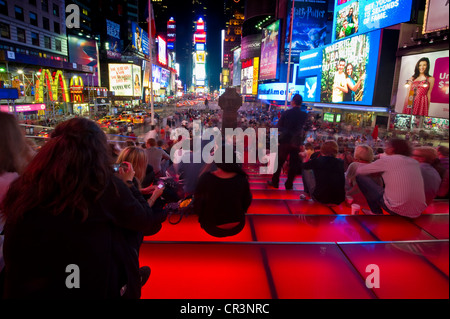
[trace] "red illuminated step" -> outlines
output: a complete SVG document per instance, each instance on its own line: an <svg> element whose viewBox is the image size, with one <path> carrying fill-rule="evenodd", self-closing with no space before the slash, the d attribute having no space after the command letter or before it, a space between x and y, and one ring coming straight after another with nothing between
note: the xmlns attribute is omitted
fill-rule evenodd
<svg viewBox="0 0 450 319"><path fill-rule="evenodd" d="M373 241L377 239L366 231L353 216L319 215L252 215L251 220L254 227L256 240L260 242L329 242L348 241L352 242L367 241Z"/></svg>
<svg viewBox="0 0 450 319"><path fill-rule="evenodd" d="M246 214L289 214L290 212L288 207L285 201L280 199L253 199L251 204Z"/></svg>
<svg viewBox="0 0 450 319"><path fill-rule="evenodd" d="M367 278L370 273L366 272L367 265L376 265L379 270L379 288L372 288L373 293L380 299L449 299L448 263L449 255L448 241L446 242L381 243L359 244L350 244L348 243L339 245L352 264L356 268L363 278ZM428 258L432 251L436 252L432 259Z"/></svg>

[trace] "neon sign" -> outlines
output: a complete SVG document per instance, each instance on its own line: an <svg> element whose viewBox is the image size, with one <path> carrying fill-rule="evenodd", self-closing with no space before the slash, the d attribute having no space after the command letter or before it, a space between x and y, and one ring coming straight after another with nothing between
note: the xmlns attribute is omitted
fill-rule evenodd
<svg viewBox="0 0 450 319"><path fill-rule="evenodd" d="M58 101L58 85L61 89L62 97L64 102L70 102L69 97L69 91L67 87L67 83L63 73L61 70L54 72L53 77L48 69L40 70L41 74L39 80L36 81L36 88L35 101L38 103L44 103L44 86L46 86L48 91L48 97L50 101Z"/></svg>

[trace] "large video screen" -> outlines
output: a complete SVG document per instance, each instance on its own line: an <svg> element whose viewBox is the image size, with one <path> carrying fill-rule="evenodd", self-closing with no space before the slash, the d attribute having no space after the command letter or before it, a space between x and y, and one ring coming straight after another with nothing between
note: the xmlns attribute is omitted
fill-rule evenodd
<svg viewBox="0 0 450 319"><path fill-rule="evenodd" d="M323 48L322 57L321 90L320 101L327 103L339 103L363 105L372 105L378 61L378 56L380 45L380 30L342 40L334 43Z"/></svg>
<svg viewBox="0 0 450 319"><path fill-rule="evenodd" d="M261 55L260 76L259 74L260 80L271 80L277 78L277 69L279 46L279 34L280 20L278 20L263 30L262 36L261 47Z"/></svg>
<svg viewBox="0 0 450 319"><path fill-rule="evenodd" d="M294 11L292 39L291 49L292 61L298 62L299 53L305 51L323 46L326 42L326 37L328 4L328 0L295 0L294 7ZM287 12L287 22L285 48L285 54L287 57L289 51L290 23L292 1L288 1Z"/></svg>
<svg viewBox="0 0 450 319"><path fill-rule="evenodd" d="M449 118L449 50L439 51L407 56L402 57L397 94L395 110L397 113L408 114L441 118Z"/></svg>
<svg viewBox="0 0 450 319"><path fill-rule="evenodd" d="M363 34L372 31L401 23L410 21L411 17L412 0L335 0L332 41L336 41L354 35Z"/></svg>

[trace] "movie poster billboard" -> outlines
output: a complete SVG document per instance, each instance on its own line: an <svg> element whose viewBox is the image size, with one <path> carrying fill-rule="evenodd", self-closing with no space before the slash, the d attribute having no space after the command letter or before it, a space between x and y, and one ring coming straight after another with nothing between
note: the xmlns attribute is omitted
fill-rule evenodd
<svg viewBox="0 0 450 319"><path fill-rule="evenodd" d="M116 96L141 96L141 92L142 88L141 83L141 69L139 66L130 64L108 64L109 72L109 79L110 91L114 91Z"/></svg>
<svg viewBox="0 0 450 319"><path fill-rule="evenodd" d="M449 118L449 50L432 52L406 56L402 56L395 110L398 113L441 118Z"/></svg>
<svg viewBox="0 0 450 319"><path fill-rule="evenodd" d="M259 76L260 80L268 80L277 79L278 51L279 53L279 34L280 20L278 20L263 30L262 34L261 53L260 74Z"/></svg>
<svg viewBox="0 0 450 319"><path fill-rule="evenodd" d="M328 0L295 0L294 7L293 30L292 34L291 55L291 61L298 62L299 53L325 45L326 37L327 14L328 10ZM290 25L292 1L288 1L285 49L285 55L289 55L289 47Z"/></svg>
<svg viewBox="0 0 450 319"><path fill-rule="evenodd" d="M108 20L106 20L107 30L107 40L106 38L107 47L106 51L107 53L107 57L111 59L120 59L121 57L120 25L112 21Z"/></svg>
<svg viewBox="0 0 450 319"><path fill-rule="evenodd" d="M380 43L380 30L352 37L332 44L323 48L322 55L321 91L320 102L353 104L366 105L372 105L378 61L378 55Z"/></svg>
<svg viewBox="0 0 450 319"><path fill-rule="evenodd" d="M68 44L69 58L70 62L90 67L94 74L93 76L89 75L81 74L84 83L89 83L90 86L99 86L99 74L98 51L97 42L92 39L86 39L70 35L68 37Z"/></svg>
<svg viewBox="0 0 450 319"><path fill-rule="evenodd" d="M336 41L353 35L357 35L384 28L401 23L410 21L411 17L412 4L412 0L352 0L348 1L342 0L335 0L335 7L334 12L332 40Z"/></svg>
<svg viewBox="0 0 450 319"><path fill-rule="evenodd" d="M132 23L132 44L133 46L137 51L146 55L149 55L149 40L148 33L144 31L141 27L139 27L137 23L133 22Z"/></svg>

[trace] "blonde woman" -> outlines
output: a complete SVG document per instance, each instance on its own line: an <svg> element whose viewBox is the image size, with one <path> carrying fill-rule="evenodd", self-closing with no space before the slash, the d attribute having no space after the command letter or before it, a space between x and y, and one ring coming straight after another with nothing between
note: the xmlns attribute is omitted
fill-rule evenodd
<svg viewBox="0 0 450 319"><path fill-rule="evenodd" d="M354 153L354 161L349 166L346 172L346 196L353 198L353 202L362 206L368 207L367 201L364 196L361 192L355 180L356 176L356 172L359 166L368 164L374 161L374 155L373 150L370 146L363 144L356 146ZM383 184L381 177L376 175L372 175L372 177L381 187Z"/></svg>
<svg viewBox="0 0 450 319"><path fill-rule="evenodd" d="M121 151L116 161L117 164L121 164L127 162L131 164L135 172L133 182L143 195L147 195L152 194L148 202L152 208L155 202L162 194L164 189L160 188L156 185L151 185L147 187L143 188L142 186L148 174L148 167L147 157L144 149L134 146L128 146Z"/></svg>

